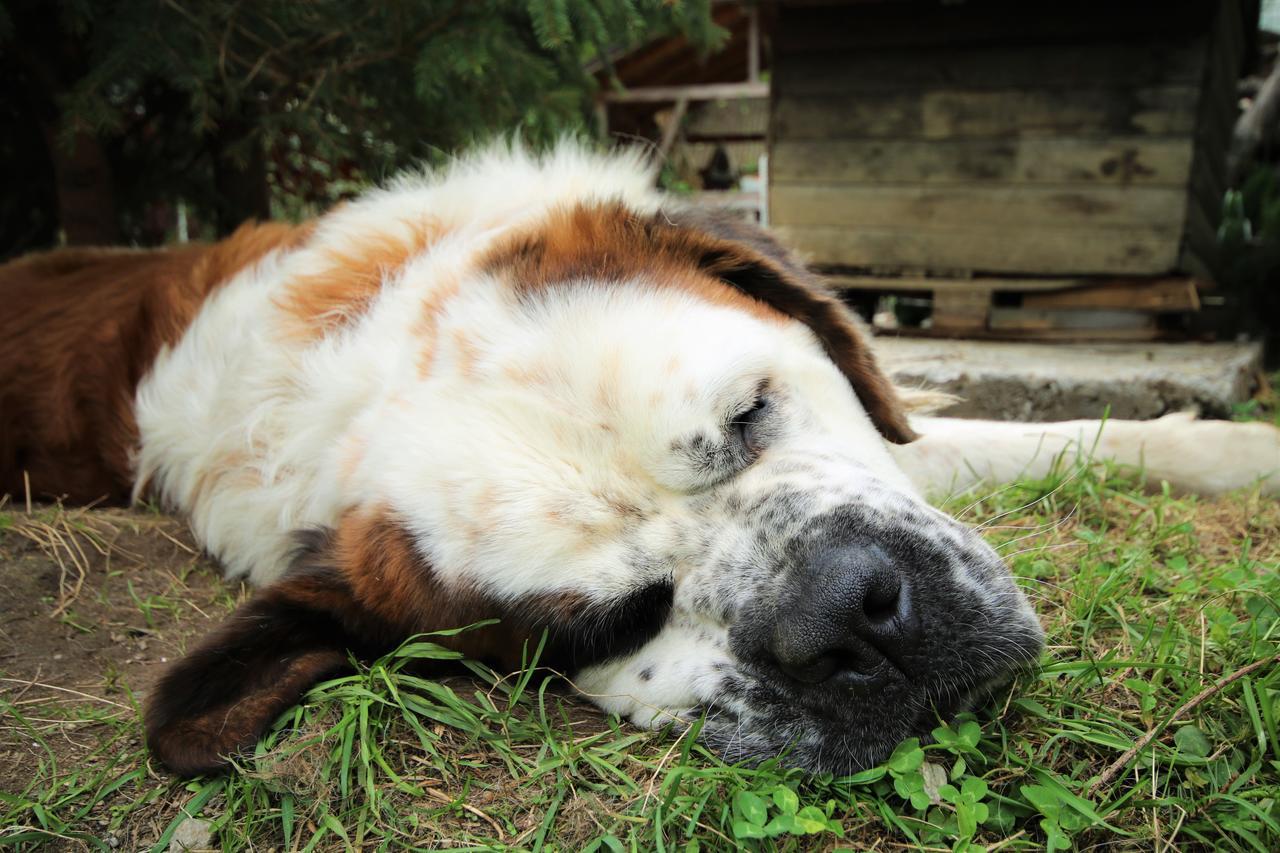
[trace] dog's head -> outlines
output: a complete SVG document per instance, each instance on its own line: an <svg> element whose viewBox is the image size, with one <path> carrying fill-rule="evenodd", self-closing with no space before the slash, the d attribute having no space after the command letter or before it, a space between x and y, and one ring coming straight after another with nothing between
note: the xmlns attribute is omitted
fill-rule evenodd
<svg viewBox="0 0 1280 853"><path fill-rule="evenodd" d="M514 667L546 631L542 663L563 672L589 699L642 725L682 724L707 715L701 736L730 759L760 759L785 753L789 762L814 770L851 771L883 759L902 738L924 731L1039 654L1040 625L996 554L969 529L926 504L895 465L887 446L914 438L902 408L849 312L761 230L703 214L583 204L566 207L487 248L430 316L430 341L358 421L343 468L351 506L334 529L311 535L291 569L162 679L148 712L149 740L163 761L182 773L210 769L254 739L308 685L355 654L376 654L415 633L462 626L495 616L501 621L442 641L500 667ZM403 273L431 277L430 265Z"/></svg>

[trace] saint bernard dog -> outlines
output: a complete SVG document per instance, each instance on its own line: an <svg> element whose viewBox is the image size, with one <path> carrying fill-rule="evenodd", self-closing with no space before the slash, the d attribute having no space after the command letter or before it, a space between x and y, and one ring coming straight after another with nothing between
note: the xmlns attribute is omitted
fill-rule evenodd
<svg viewBox="0 0 1280 853"><path fill-rule="evenodd" d="M155 757L179 775L215 771L247 747L316 680L419 634L499 620L439 641L508 672L544 637L542 660L600 707L649 728L704 719L700 737L731 761L774 757L814 771L850 772L884 759L899 740L931 728L1039 658L1044 637L1036 616L1000 558L972 529L926 504L925 496L1047 472L1058 456L1091 453L1145 466L1151 478L1205 493L1247 486L1280 467L1280 433L1268 426L1167 417L1158 421L1031 425L907 417L920 395L891 386L853 315L764 230L693 209L655 192L652 172L636 153L597 154L570 142L541 157L498 145L435 173L404 178L303 225L248 224L220 243L148 251L61 249L0 267L0 492L74 501L157 499L186 517L199 541L232 578L246 577L260 591L149 691L145 730Z"/></svg>

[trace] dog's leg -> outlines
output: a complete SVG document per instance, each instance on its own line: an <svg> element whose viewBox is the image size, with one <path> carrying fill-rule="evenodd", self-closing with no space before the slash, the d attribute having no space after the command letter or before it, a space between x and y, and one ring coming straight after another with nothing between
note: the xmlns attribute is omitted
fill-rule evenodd
<svg viewBox="0 0 1280 853"><path fill-rule="evenodd" d="M1058 465L1070 467L1079 459L1108 460L1143 468L1150 483L1168 482L1175 490L1201 494L1216 494L1261 483L1264 494L1280 495L1280 430L1267 424L1201 420L1185 412L1150 421L1084 420L1053 423L1021 423L921 417L911 422L922 437L909 444L890 448L901 467L921 491L930 497L941 497L975 488L1046 476Z"/></svg>

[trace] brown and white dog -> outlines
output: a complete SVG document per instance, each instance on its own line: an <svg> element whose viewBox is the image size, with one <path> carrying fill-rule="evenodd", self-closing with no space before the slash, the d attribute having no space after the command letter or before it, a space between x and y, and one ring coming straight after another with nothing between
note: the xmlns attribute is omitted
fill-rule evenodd
<svg viewBox="0 0 1280 853"><path fill-rule="evenodd" d="M1269 427L1168 418L1147 424L1083 422L1036 426L907 418L903 399L879 370L853 316L763 231L682 209L653 191L650 172L635 155L596 155L568 143L543 158L494 147L435 175L406 178L305 225L247 225L219 244L152 251L63 250L0 267L0 490L81 501L154 495L187 517L199 540L232 577L246 576L262 590L151 691L146 726L154 754L179 774L213 770L248 745L311 684L355 655L373 656L418 633L501 620L443 641L498 668L518 668L527 642L548 633L543 659L601 707L649 727L707 717L701 736L733 760L780 755L811 770L860 769L1039 657L1042 629L999 558L973 531L929 506L921 495L1044 472L1064 449L1145 463L1151 475L1200 492L1244 486L1280 467L1280 437Z"/></svg>

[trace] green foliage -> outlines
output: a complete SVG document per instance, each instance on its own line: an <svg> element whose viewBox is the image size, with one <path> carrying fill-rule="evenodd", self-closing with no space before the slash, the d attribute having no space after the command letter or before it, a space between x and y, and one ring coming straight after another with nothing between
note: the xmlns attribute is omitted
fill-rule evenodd
<svg viewBox="0 0 1280 853"><path fill-rule="evenodd" d="M1224 219L1243 219L1250 223L1252 232L1265 241L1280 241L1280 182L1277 178L1275 167L1270 165L1259 165L1247 176L1240 190L1229 190L1227 195L1238 199L1239 209L1233 213L1229 212L1233 205L1224 203Z"/></svg>
<svg viewBox="0 0 1280 853"><path fill-rule="evenodd" d="M1237 249L1251 239L1253 235L1251 221L1246 212L1243 191L1234 189L1226 191L1223 201L1223 217L1217 235L1219 242L1229 250Z"/></svg>
<svg viewBox="0 0 1280 853"><path fill-rule="evenodd" d="M0 57L19 43L29 50L10 52L11 67L36 89L25 96L41 111L57 111L63 145L80 131L106 143L123 206L139 209L151 200L183 198L199 212L220 202L215 171L221 163L248 168L264 155L279 212L292 213L342 197L355 186L496 135L519 135L537 146L566 133L592 132L595 79L587 64L657 35L679 31L706 52L719 47L727 33L710 21L710 0L390 0L302 2L291 0L166 0L56 0L14 0L0 16ZM42 63L45 56L77 56L83 67Z"/></svg>
<svg viewBox="0 0 1280 853"><path fill-rule="evenodd" d="M704 49L716 46L724 35L709 24L707 3L624 0L604 4L583 0L429 0L410 4L384 0L366 3L332 2L298 4L287 0L150 3L143 0L119 0L111 4L61 4L68 28L89 31L96 60L90 73L74 88L68 111L76 120L103 131L119 130L129 117L120 107L150 80L162 80L189 97L188 121L197 132L250 111L266 133L302 135L307 141L374 158L424 156L497 131L539 128L530 115L559 109L553 94L563 87L585 95L591 89L581 61L599 51L619 49L660 31L681 30ZM583 114L550 114L540 122L543 127L576 127Z"/></svg>
<svg viewBox="0 0 1280 853"><path fill-rule="evenodd" d="M1280 428L1280 372L1275 372L1266 377L1259 392L1250 399L1233 407L1232 418L1239 421L1258 421L1269 422Z"/></svg>
<svg viewBox="0 0 1280 853"><path fill-rule="evenodd" d="M839 821L831 819L838 802L829 798L823 806L813 804L801 806L800 797L793 788L783 784L776 784L759 791L739 790L732 796L733 812L732 835L738 841L831 833L840 836L845 832Z"/></svg>

